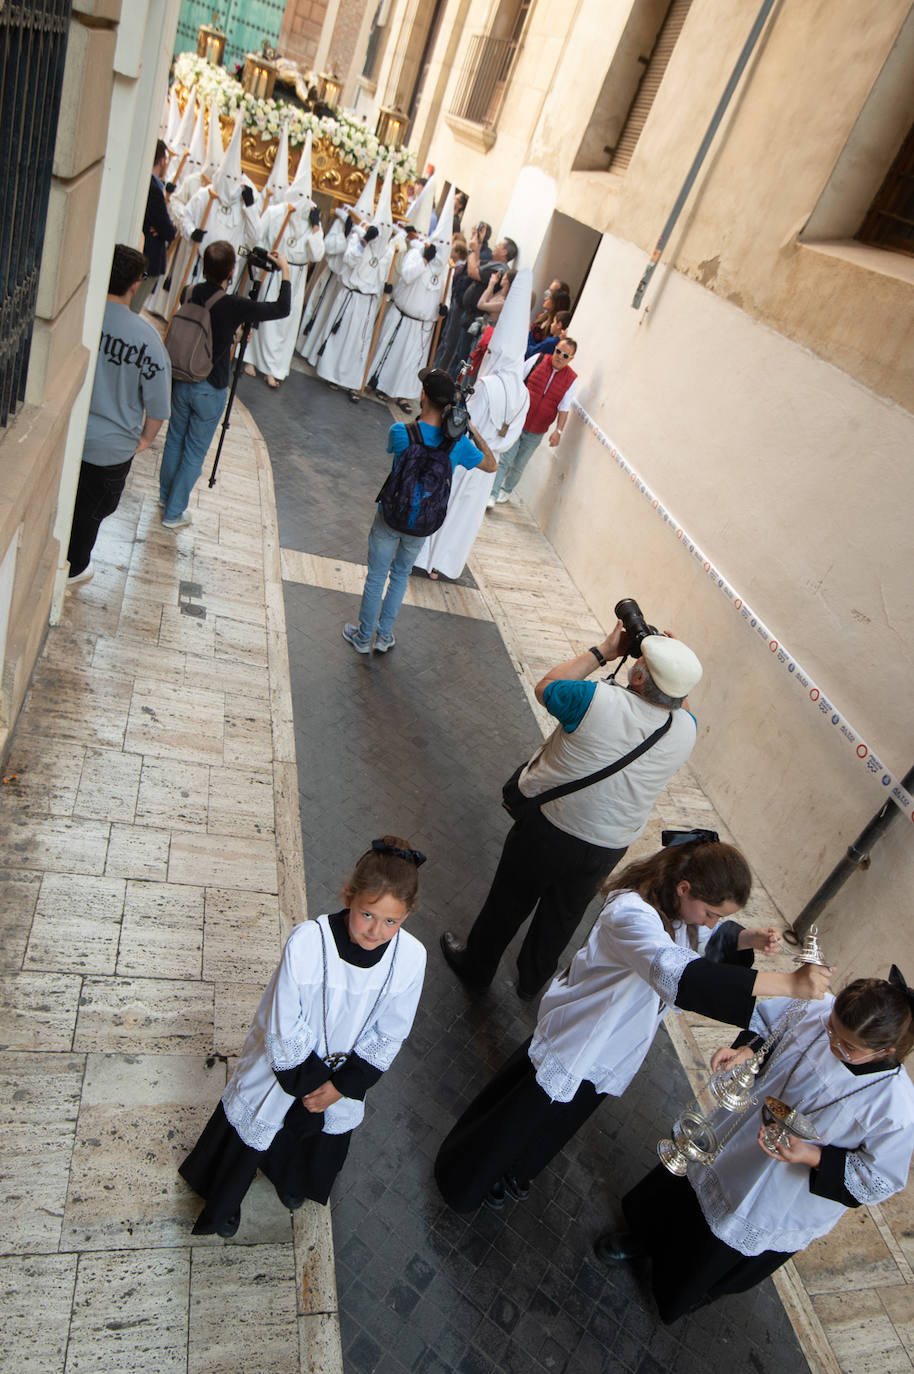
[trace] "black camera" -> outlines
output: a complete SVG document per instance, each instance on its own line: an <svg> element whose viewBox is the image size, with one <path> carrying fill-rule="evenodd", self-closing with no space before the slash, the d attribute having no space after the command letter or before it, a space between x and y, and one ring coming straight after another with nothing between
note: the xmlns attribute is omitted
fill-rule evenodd
<svg viewBox="0 0 914 1374"><path fill-rule="evenodd" d="M445 437L450 443L456 442L468 431L469 419L467 400L474 390L474 384L467 372L467 363L464 363L458 375L454 400L443 410L441 427Z"/></svg>
<svg viewBox="0 0 914 1374"><path fill-rule="evenodd" d="M615 614L621 623L630 643L627 652L631 657L636 658L640 656L641 644L645 637L659 634L658 629L647 623L638 604L634 599L628 598L619 601L614 608Z"/></svg>
<svg viewBox="0 0 914 1374"><path fill-rule="evenodd" d="M268 256L269 250L259 246L248 247L242 247L238 249L239 256L247 257L249 266L260 271L272 272L279 270L277 264Z"/></svg>

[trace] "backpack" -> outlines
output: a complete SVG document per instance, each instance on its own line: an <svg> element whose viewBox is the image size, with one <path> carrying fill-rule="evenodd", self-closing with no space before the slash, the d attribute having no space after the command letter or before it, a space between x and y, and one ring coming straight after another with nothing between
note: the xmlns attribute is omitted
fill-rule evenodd
<svg viewBox="0 0 914 1374"><path fill-rule="evenodd" d="M217 289L204 304L196 304L191 297L182 304L172 319L166 339L166 348L170 358L173 379L188 382L198 382L207 379L213 367L213 343L211 313L212 307L227 294L223 289Z"/></svg>
<svg viewBox="0 0 914 1374"><path fill-rule="evenodd" d="M450 456L452 445L445 443L436 448L425 444L417 422L406 427L409 442L377 496L384 519L390 527L401 534L429 536L440 528L446 516L451 487L452 471Z"/></svg>

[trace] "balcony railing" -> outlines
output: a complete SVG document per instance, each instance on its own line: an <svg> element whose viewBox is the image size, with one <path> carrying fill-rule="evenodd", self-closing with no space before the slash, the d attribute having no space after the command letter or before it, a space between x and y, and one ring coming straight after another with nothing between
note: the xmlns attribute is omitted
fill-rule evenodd
<svg viewBox="0 0 914 1374"><path fill-rule="evenodd" d="M519 46L517 42L480 33L471 36L468 52L450 113L455 116L486 128L492 128L497 120L515 56Z"/></svg>
<svg viewBox="0 0 914 1374"><path fill-rule="evenodd" d="M50 186L54 145L72 0L35 0L31 3L0 5L0 242L0 427L4 426L24 397Z"/></svg>

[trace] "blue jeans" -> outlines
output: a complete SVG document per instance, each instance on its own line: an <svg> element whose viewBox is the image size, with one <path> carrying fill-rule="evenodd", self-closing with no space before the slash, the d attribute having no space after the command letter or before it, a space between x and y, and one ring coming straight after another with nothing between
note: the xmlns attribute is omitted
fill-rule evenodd
<svg viewBox="0 0 914 1374"><path fill-rule="evenodd" d="M175 380L172 387L171 416L160 467L160 497L164 505L163 520L176 520L186 509L190 494L201 472L206 455L225 405L227 388L217 389L205 381L195 383Z"/></svg>
<svg viewBox="0 0 914 1374"><path fill-rule="evenodd" d="M515 489L533 453L545 436L540 433L532 433L522 430L516 442L498 458L498 467L491 495L496 498L502 489L509 493Z"/></svg>
<svg viewBox="0 0 914 1374"><path fill-rule="evenodd" d="M390 635L405 594L409 574L425 541L425 535L403 535L389 527L378 510L369 535L368 568L359 613L359 634L362 640L369 641L377 628L378 633L386 638ZM390 575L385 596L384 589Z"/></svg>

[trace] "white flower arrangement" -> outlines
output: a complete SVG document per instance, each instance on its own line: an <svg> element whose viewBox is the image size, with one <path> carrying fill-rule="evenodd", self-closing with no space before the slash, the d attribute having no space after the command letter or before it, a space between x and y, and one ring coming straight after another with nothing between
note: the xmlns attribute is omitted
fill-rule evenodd
<svg viewBox="0 0 914 1374"><path fill-rule="evenodd" d="M288 124L289 148L302 147L309 129L315 141L327 138L346 160L362 170L370 170L380 158L382 172L392 162L394 183L401 184L415 180L417 173L416 157L410 150L382 145L373 132L346 111L338 110L335 117L320 118L285 101L273 99L259 99L244 91L240 83L221 67L215 66L193 53L184 52L174 60L174 80L187 89L196 87L197 98L208 104L213 98L221 115L234 120L241 109L243 117L243 127L266 142L278 138L284 122Z"/></svg>

